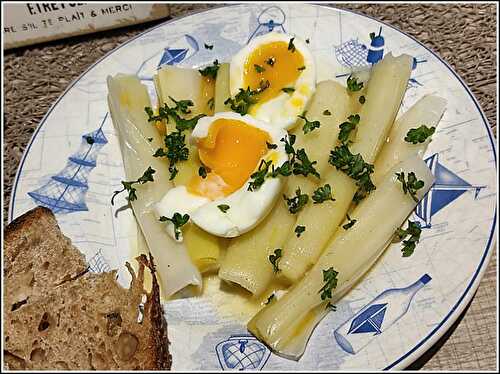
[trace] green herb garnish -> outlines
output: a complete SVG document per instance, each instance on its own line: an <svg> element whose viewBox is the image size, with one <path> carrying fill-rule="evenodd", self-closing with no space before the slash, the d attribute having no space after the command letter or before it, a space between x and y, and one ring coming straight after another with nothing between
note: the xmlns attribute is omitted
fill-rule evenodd
<svg viewBox="0 0 500 374"><path fill-rule="evenodd" d="M346 144L339 145L330 153L329 163L336 167L337 169L342 171L355 180L358 187L359 188L353 200L358 202L376 188L372 181L370 176L373 172L373 165L366 163L360 154L353 155Z"/></svg>
<svg viewBox="0 0 500 374"><path fill-rule="evenodd" d="M296 90L292 87L284 87L286 88L282 88L281 90L286 93L292 93Z"/></svg>
<svg viewBox="0 0 500 374"><path fill-rule="evenodd" d="M213 48L213 45L209 45L205 43L204 44L204 48L210 50L214 49Z"/></svg>
<svg viewBox="0 0 500 374"><path fill-rule="evenodd" d="M275 294L273 293L268 297L266 302L264 302L264 305L267 305L275 299Z"/></svg>
<svg viewBox="0 0 500 374"><path fill-rule="evenodd" d="M326 305L326 309L328 310L328 309L334 312L336 311L336 306L332 304L330 303L332 302L328 302Z"/></svg>
<svg viewBox="0 0 500 374"><path fill-rule="evenodd" d="M304 134L306 134L313 131L315 129L320 127L320 122L316 120L317 121L309 121L306 117L307 112L302 113L304 114L297 116L300 118L304 120L303 130Z"/></svg>
<svg viewBox="0 0 500 374"><path fill-rule="evenodd" d="M268 149L275 149L279 146L276 144L270 143L266 141L267 150Z"/></svg>
<svg viewBox="0 0 500 374"><path fill-rule="evenodd" d="M316 189L313 193L312 200L313 198L314 204L324 203L323 202L328 200L335 201L335 200L332 196L331 186L328 184L323 185L325 186L321 186Z"/></svg>
<svg viewBox="0 0 500 374"><path fill-rule="evenodd" d="M239 91L234 98L228 98L224 103L224 105L230 104L231 110L232 110L242 115L247 114L248 111L251 105L257 103L258 99L254 96L258 94L264 90L261 85L260 90L252 90L248 86L246 90L240 88Z"/></svg>
<svg viewBox="0 0 500 374"><path fill-rule="evenodd" d="M323 111L323 115L328 116L332 115L331 114L331 112L327 109Z"/></svg>
<svg viewBox="0 0 500 374"><path fill-rule="evenodd" d="M266 64L267 64L272 67L272 65L273 67L276 61L275 57L271 57L266 60Z"/></svg>
<svg viewBox="0 0 500 374"><path fill-rule="evenodd" d="M210 110L213 110L215 105L215 100L213 97L211 98L207 101L207 104Z"/></svg>
<svg viewBox="0 0 500 374"><path fill-rule="evenodd" d="M174 179L178 171L175 165L178 162L187 160L189 156L189 150L185 143L185 135L183 135L181 131L175 131L165 136L164 142L165 140L166 149L160 148L155 152L154 157L167 157L169 161L170 180Z"/></svg>
<svg viewBox="0 0 500 374"><path fill-rule="evenodd" d="M282 250L278 248L274 250L274 254L273 255L269 255L269 260L271 263L273 267L273 271L276 273L280 271L279 267L278 269L278 264L279 260L282 256Z"/></svg>
<svg viewBox="0 0 500 374"><path fill-rule="evenodd" d="M338 135L338 140L343 143L347 143L348 142L351 131L354 130L359 123L361 117L357 114L354 115L351 115L348 117L348 121L341 123L339 127L340 127L340 131Z"/></svg>
<svg viewBox="0 0 500 374"><path fill-rule="evenodd" d="M365 96L363 95L361 95L358 100L359 100L360 105L361 104L364 104L366 101Z"/></svg>
<svg viewBox="0 0 500 374"><path fill-rule="evenodd" d="M405 230L399 227L394 235L401 241L402 240L403 246L401 250L403 254L403 257L408 257L412 255L416 247L416 245L419 241L422 230L420 225L418 222L408 221L408 228ZM408 235L410 236L408 240L404 240Z"/></svg>
<svg viewBox="0 0 500 374"><path fill-rule="evenodd" d="M204 179L207 177L207 171L205 167L204 166L200 166L198 171L198 175Z"/></svg>
<svg viewBox="0 0 500 374"><path fill-rule="evenodd" d="M305 226L297 225L294 231L295 232L297 237L300 237L302 233L306 230Z"/></svg>
<svg viewBox="0 0 500 374"><path fill-rule="evenodd" d="M337 278L338 272L333 269L335 268L331 267L327 270L323 270L323 277L324 285L320 290L318 293L321 293L321 300L331 299L332 297L332 291L336 288L338 280Z"/></svg>
<svg viewBox="0 0 500 374"><path fill-rule="evenodd" d="M364 85L363 82L358 82L357 78L350 75L347 79L347 87L348 91L353 92L354 92L358 91L362 89Z"/></svg>
<svg viewBox="0 0 500 374"><path fill-rule="evenodd" d="M404 194L409 193L412 198L416 202L418 202L418 199L415 193L420 189L424 187L424 181L418 180L414 172L409 172L408 175L407 180L405 180L405 172L397 173L396 172L397 180L401 182Z"/></svg>
<svg viewBox="0 0 500 374"><path fill-rule="evenodd" d="M342 226L344 230L347 230L351 228L357 221L356 219L351 219L351 217L347 214L346 213L347 220L348 218L348 223L347 223Z"/></svg>
<svg viewBox="0 0 500 374"><path fill-rule="evenodd" d="M297 69L298 71L302 71L306 69L306 67L304 66L302 66Z"/></svg>
<svg viewBox="0 0 500 374"><path fill-rule="evenodd" d="M294 37L290 39L288 46L288 51L289 49L292 53L295 52L296 48L294 44L293 43L293 42L295 38Z"/></svg>
<svg viewBox="0 0 500 374"><path fill-rule="evenodd" d="M290 176L292 173L292 168L289 161L285 161L280 167L276 167L276 169L273 164L272 166L272 170L269 176L273 177L274 178L280 175L287 177L285 176Z"/></svg>
<svg viewBox="0 0 500 374"><path fill-rule="evenodd" d="M152 139L154 138L150 137L146 139L149 141L147 142L151 142L154 140Z"/></svg>
<svg viewBox="0 0 500 374"><path fill-rule="evenodd" d="M181 229L180 228L188 222L190 217L188 214L180 215L182 214L175 212L172 218L164 217L166 216L161 216L159 219L160 222L163 222L170 221L174 226L175 239L178 240L181 233Z"/></svg>
<svg viewBox="0 0 500 374"><path fill-rule="evenodd" d="M305 40L306 44L309 44L310 43L310 39L308 38Z"/></svg>
<svg viewBox="0 0 500 374"><path fill-rule="evenodd" d="M226 204L221 204L217 206L219 210L220 210L224 213L226 213L230 208L230 206Z"/></svg>
<svg viewBox="0 0 500 374"><path fill-rule="evenodd" d="M261 160L257 171L250 175L251 179L249 183L247 190L250 191L254 191L260 188L265 181L266 176L267 177L270 165L272 164L272 160L267 161Z"/></svg>
<svg viewBox="0 0 500 374"><path fill-rule="evenodd" d="M295 154L293 166L293 175L302 175L306 177L311 174L319 179L320 175L314 167L315 164L317 164L317 161L310 161L304 149L299 149Z"/></svg>
<svg viewBox="0 0 500 374"><path fill-rule="evenodd" d="M295 196L288 199L286 195L282 195L285 200L287 205L290 212L290 213L295 214L301 210L307 203L310 197L306 194L302 194L300 188L296 188L298 189L295 192Z"/></svg>
<svg viewBox="0 0 500 374"><path fill-rule="evenodd" d="M266 69L261 66L257 64L254 64L254 67L257 73L263 73L265 70Z"/></svg>
<svg viewBox="0 0 500 374"><path fill-rule="evenodd" d="M421 125L420 127L410 129L404 139L407 142L414 144L420 143L424 143L427 139L429 137L433 135L435 131L436 127L430 127L430 128L425 125Z"/></svg>
<svg viewBox="0 0 500 374"><path fill-rule="evenodd" d="M136 190L133 186L135 184L144 184L148 182L153 182L154 178L153 176L156 171L150 167L148 168L141 177L134 181L121 181L123 189L118 191L114 191L113 195L111 199L111 204L114 205L114 198L119 194L124 191L128 191L128 195L127 200L129 201L133 201L137 199Z"/></svg>
<svg viewBox="0 0 500 374"><path fill-rule="evenodd" d="M296 138L297 137L293 134L288 134L284 136L286 137L280 139L281 141L285 143L285 152L289 155L295 156L295 150L293 146L295 142Z"/></svg>
<svg viewBox="0 0 500 374"><path fill-rule="evenodd" d="M205 68L198 70L201 75L203 76L207 76L213 79L216 79L218 71L220 66L218 60L214 60L213 65L205 67Z"/></svg>

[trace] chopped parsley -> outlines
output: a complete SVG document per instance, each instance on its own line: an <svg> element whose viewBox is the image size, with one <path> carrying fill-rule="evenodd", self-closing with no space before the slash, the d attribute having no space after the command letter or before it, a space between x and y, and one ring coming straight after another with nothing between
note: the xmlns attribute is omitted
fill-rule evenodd
<svg viewBox="0 0 500 374"><path fill-rule="evenodd" d="M149 141L147 142L151 142L154 140L152 139L154 138L150 137L146 139Z"/></svg>
<svg viewBox="0 0 500 374"><path fill-rule="evenodd" d="M204 179L207 177L207 171L205 167L204 166L200 166L198 171L198 175Z"/></svg>
<svg viewBox="0 0 500 374"><path fill-rule="evenodd" d="M301 210L307 203L309 200L309 196L306 194L302 194L301 191L300 186L295 192L295 196L288 199L286 195L282 195L285 200L287 205L290 212L290 213L295 214Z"/></svg>
<svg viewBox="0 0 500 374"><path fill-rule="evenodd" d="M412 255L416 247L416 244L419 242L422 229L421 228L419 222L408 221L408 228L405 230L401 228L398 228L395 234L398 239L403 241L403 246L401 250L404 257L408 257ZM407 240L402 240L408 236L411 236Z"/></svg>
<svg viewBox="0 0 500 374"><path fill-rule="evenodd" d="M328 200L335 201L335 200L332 196L331 186L329 184L325 184L325 185L321 187L321 186L316 189L313 193L312 199L314 202L314 204L318 204Z"/></svg>
<svg viewBox="0 0 500 374"><path fill-rule="evenodd" d="M220 211L224 213L226 213L230 208L230 206L226 204L221 204L217 206Z"/></svg>
<svg viewBox="0 0 500 374"><path fill-rule="evenodd" d="M212 98L210 98L207 102L207 104L210 110L213 110L215 105L215 100L213 96Z"/></svg>
<svg viewBox="0 0 500 374"><path fill-rule="evenodd" d="M306 44L309 44L310 43L310 39L308 38L305 40Z"/></svg>
<svg viewBox="0 0 500 374"><path fill-rule="evenodd" d="M254 64L254 67L257 73L263 73L265 70L265 68L257 64Z"/></svg>
<svg viewBox="0 0 500 374"><path fill-rule="evenodd" d="M204 48L210 50L214 49L213 48L213 45L209 45L206 43L204 43Z"/></svg>
<svg viewBox="0 0 500 374"><path fill-rule="evenodd" d="M306 230L305 226L297 225L295 228L294 232L295 232L297 237L300 237L302 233Z"/></svg>
<svg viewBox="0 0 500 374"><path fill-rule="evenodd" d="M159 114L155 116L153 110L149 107L144 107L145 111L148 115L148 121L151 122L166 120L168 124L171 118L175 121L177 130L181 131L189 129L193 129L196 125L199 119L205 116L204 114L201 114L189 119L183 118L178 114L188 114L192 111L188 108L194 105L191 100L183 100L177 101L171 97L169 97L175 104L174 108L169 107L167 103L164 104L164 106L159 108Z"/></svg>
<svg viewBox="0 0 500 374"><path fill-rule="evenodd" d="M344 122L339 125L340 129L340 131L338 135L338 139L340 142L345 144L349 142L349 138L351 131L355 129L358 124L359 124L360 118L359 114L354 114L356 115L351 115L348 117L348 121Z"/></svg>
<svg viewBox="0 0 500 374"><path fill-rule="evenodd" d="M332 115L331 114L331 112L327 109L323 111L323 115L328 116Z"/></svg>
<svg viewBox="0 0 500 374"><path fill-rule="evenodd" d="M342 226L344 230L347 230L351 228L357 221L356 219L351 219L351 217L347 214L346 213L346 217L348 221L348 223L347 223Z"/></svg>
<svg viewBox="0 0 500 374"><path fill-rule="evenodd" d="M296 48L293 42L295 38L294 37L290 39L288 46L288 51L289 49L292 53L295 52Z"/></svg>
<svg viewBox="0 0 500 374"><path fill-rule="evenodd" d="M313 131L315 129L320 127L320 122L316 120L317 121L309 121L306 117L307 112L302 113L304 114L297 116L300 118L304 120L303 130L304 134L306 134Z"/></svg>
<svg viewBox="0 0 500 374"><path fill-rule="evenodd" d="M278 263L280 259L282 256L282 250L278 248L274 250L274 254L273 255L269 255L269 260L271 263L273 267L273 271L276 273L280 271L280 270L278 267Z"/></svg>
<svg viewBox="0 0 500 374"><path fill-rule="evenodd" d="M189 220L190 216L187 214L181 215L180 213L176 212L173 216L172 218L164 217L166 216L161 216L159 219L160 222L163 222L170 221L174 226L175 239L178 240L181 233L181 227L186 224Z"/></svg>
<svg viewBox="0 0 500 374"><path fill-rule="evenodd" d="M134 181L121 181L123 189L118 191L114 191L113 195L111 199L111 204L114 205L114 198L119 194L124 191L128 191L128 195L127 200L129 201L133 201L137 199L136 188L133 187L134 184L144 184L148 182L153 182L154 178L153 176L156 171L149 166L147 170L143 174L141 177Z"/></svg>
<svg viewBox="0 0 500 374"><path fill-rule="evenodd" d="M364 104L366 101L365 96L363 95L361 95L358 100L359 100L360 105L361 104Z"/></svg>
<svg viewBox="0 0 500 374"><path fill-rule="evenodd" d="M198 70L201 75L207 77L214 79L218 76L217 75L220 65L217 59L215 61L214 59L213 65L208 66L202 69Z"/></svg>
<svg viewBox="0 0 500 374"><path fill-rule="evenodd" d="M288 134L284 136L286 137L280 139L285 145L285 152L289 155L295 156L295 149L293 148L294 142L295 144L296 136L293 134Z"/></svg>
<svg viewBox="0 0 500 374"><path fill-rule="evenodd" d="M266 141L267 150L268 149L275 149L279 146L276 144L270 143Z"/></svg>
<svg viewBox="0 0 500 374"><path fill-rule="evenodd" d="M264 302L264 305L267 305L275 299L275 294L273 293L268 297L266 302Z"/></svg>
<svg viewBox="0 0 500 374"><path fill-rule="evenodd" d="M173 97L169 96L170 100L174 102L175 106L172 110L177 113L179 112L182 114L188 114L192 111L188 108L194 106L194 103L190 100L182 100L176 101Z"/></svg>
<svg viewBox="0 0 500 374"><path fill-rule="evenodd" d="M358 82L357 78L350 75L347 79L347 87L348 91L353 92L354 92L358 91L362 89L364 85L363 82Z"/></svg>
<svg viewBox="0 0 500 374"><path fill-rule="evenodd" d="M302 66L298 68L298 71L302 71L306 69L306 67L304 66Z"/></svg>
<svg viewBox="0 0 500 374"><path fill-rule="evenodd" d="M420 143L424 143L427 139L429 137L433 135L435 131L436 127L430 127L430 128L425 125L421 125L420 127L410 129L404 139L407 142L414 144Z"/></svg>
<svg viewBox="0 0 500 374"><path fill-rule="evenodd" d="M331 299L332 297L332 291L336 288L338 280L337 278L338 272L333 269L335 268L331 267L327 270L323 270L323 277L324 285L320 290L318 293L321 293L321 300Z"/></svg>
<svg viewBox="0 0 500 374"><path fill-rule="evenodd" d="M267 176L270 176L274 178L280 175L285 176L290 176L292 173L292 169L289 161L285 161L280 167L276 167L276 169L273 164L272 166L272 170L270 174Z"/></svg>
<svg viewBox="0 0 500 374"><path fill-rule="evenodd" d="M286 93L293 93L295 90L295 88L291 87L285 87L280 90Z"/></svg>
<svg viewBox="0 0 500 374"><path fill-rule="evenodd" d="M247 190L250 191L254 191L260 188L265 181L266 176L267 177L269 170L270 165L271 167L272 161L272 160L267 161L261 160L257 171L256 171L250 176L251 180L249 183Z"/></svg>
<svg viewBox="0 0 500 374"><path fill-rule="evenodd" d="M180 131L175 131L165 136L165 141L166 149L160 148L152 155L155 157L167 157L169 161L170 180L174 179L178 172L177 168L175 166L177 162L187 160L189 156L189 150L185 143L185 135Z"/></svg>
<svg viewBox="0 0 500 374"><path fill-rule="evenodd" d="M330 310L335 312L336 310L336 306L332 304L330 303L332 302L329 302L326 304L326 308L324 309Z"/></svg>
<svg viewBox="0 0 500 374"><path fill-rule="evenodd" d="M405 178L405 172L397 173L396 172L397 180L401 182L404 194L409 193L412 198L415 202L418 202L418 199L415 193L420 189L424 187L424 181L418 180L414 172L409 172L406 181Z"/></svg>
<svg viewBox="0 0 500 374"><path fill-rule="evenodd" d="M356 180L356 184L359 188L353 200L357 203L367 195L367 194L376 189L376 188L372 181L370 176L373 172L374 168L373 165L365 162L360 154L353 155L346 144L341 145L336 147L330 154L329 163L345 173L350 177Z"/></svg>
<svg viewBox="0 0 500 374"><path fill-rule="evenodd" d="M254 96L260 93L266 89L269 85L269 81L267 81L267 84L261 82L261 87L256 90L251 90L249 85L246 90L240 88L239 91L234 98L229 97L224 103L225 105L230 104L231 110L243 115L247 114L249 109L251 105L257 103L258 99Z"/></svg>
<svg viewBox="0 0 500 374"><path fill-rule="evenodd" d="M299 149L295 154L295 161L293 164L293 175L302 175L306 178L310 173L319 179L320 175L314 167L315 164L317 164L317 161L310 161L304 149Z"/></svg>
<svg viewBox="0 0 500 374"><path fill-rule="evenodd" d="M275 57L271 57L266 60L266 64L272 67L272 65L273 67L276 61L276 58Z"/></svg>

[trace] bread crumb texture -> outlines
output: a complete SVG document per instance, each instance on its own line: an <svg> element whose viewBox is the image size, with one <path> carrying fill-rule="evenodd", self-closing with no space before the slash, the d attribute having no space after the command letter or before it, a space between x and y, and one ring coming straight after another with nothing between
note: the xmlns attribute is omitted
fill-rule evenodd
<svg viewBox="0 0 500 374"><path fill-rule="evenodd" d="M139 267L137 275L128 263L126 264L132 276L131 286L127 289L116 283L116 271L97 274L89 272L84 257L61 232L54 216L50 210L38 207L15 220L4 230L4 360L6 369L16 370L169 370L171 365L165 319L159 298L159 288L154 271L153 259L145 256L138 257ZM145 267L152 272L153 284L151 292L145 292L143 285Z"/></svg>

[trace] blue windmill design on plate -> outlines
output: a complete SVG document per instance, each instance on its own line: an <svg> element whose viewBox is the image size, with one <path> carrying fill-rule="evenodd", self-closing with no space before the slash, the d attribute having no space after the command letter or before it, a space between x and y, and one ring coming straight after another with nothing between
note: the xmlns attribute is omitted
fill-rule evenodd
<svg viewBox="0 0 500 374"><path fill-rule="evenodd" d="M371 40L369 48L357 39L351 39L334 47L334 51L336 59L342 66L353 69L359 69L368 68L380 61L384 57L385 39L382 33L382 26L378 29L378 34L374 33L370 35ZM418 64L426 62L428 60L413 58L412 70L416 69ZM409 83L409 87L416 87L423 85L414 78L410 78ZM341 77L350 75L350 73L338 74L337 77Z"/></svg>
<svg viewBox="0 0 500 374"><path fill-rule="evenodd" d="M434 175L435 177L435 183L429 192L418 205L414 213L419 221L420 225L425 228L430 228L432 225L432 216L461 196L461 195L470 190L474 190L474 199L478 198L479 192L486 186L481 186L473 185L463 179L439 163L439 155L436 153L424 160Z"/></svg>
<svg viewBox="0 0 500 374"><path fill-rule="evenodd" d="M69 157L66 166L58 174L51 176L49 181L41 187L33 191L27 193L37 204L47 207L55 213L63 214L81 211L89 211L85 201L85 196L88 190L88 178L90 173L96 166L96 160L99 152L104 145L108 142L102 130L108 114L107 112L98 129L82 136L80 147L76 153Z"/></svg>
<svg viewBox="0 0 500 374"><path fill-rule="evenodd" d="M271 7L264 9L260 14L257 19L258 25L257 27L250 36L247 42L247 44L254 38L258 36L263 35L272 31L286 33L284 26L286 18L284 11L280 8L276 6L271 6Z"/></svg>
<svg viewBox="0 0 500 374"><path fill-rule="evenodd" d="M194 56L199 52L199 43L193 36L186 34L170 43L168 46L156 52L141 63L136 74L140 80L152 81L154 75L158 69L165 65L175 65L188 60Z"/></svg>
<svg viewBox="0 0 500 374"><path fill-rule="evenodd" d="M217 344L216 349L217 356L222 369L223 370L261 370L269 359L271 351L254 337L250 335L232 335L231 337Z"/></svg>

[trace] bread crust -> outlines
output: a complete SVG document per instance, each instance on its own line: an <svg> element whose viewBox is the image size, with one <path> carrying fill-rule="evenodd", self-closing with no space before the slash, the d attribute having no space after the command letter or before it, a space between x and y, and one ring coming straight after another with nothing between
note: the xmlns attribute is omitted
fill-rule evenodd
<svg viewBox="0 0 500 374"><path fill-rule="evenodd" d="M88 268L83 256L61 232L54 215L48 208L38 207L15 219L4 230L4 292L4 355L7 369L61 369L61 367L50 367L54 362L47 360L37 361L30 359L36 352L49 352L50 357L64 357L64 349L84 349L85 355L69 351L68 357L84 357L86 359L70 361L68 369L99 369L93 362L92 357L104 357L109 369L169 370L172 362L167 333L167 326L160 300L160 292L152 256L142 255L135 259L140 263L137 275L127 263L132 279L129 289L122 288L116 281L116 271L98 274L87 272ZM69 327L78 326L69 316L75 308L85 310L80 315L92 329L91 323L100 324L100 330L91 341L105 343L105 350L95 347L82 337L66 338L66 342L82 342L78 348L63 346L56 349L58 355L50 348L51 335L67 333L59 329L59 319L56 330L54 318L50 322L51 328L40 332L40 317L48 312L51 317L63 315ZM51 253L50 261L54 261L56 266L63 267L65 275L61 282L59 274L48 276L44 272L45 267L38 263L45 258L43 250L55 248ZM119 320L114 334L106 335L106 318L113 320L108 313L116 309ZM150 292L144 291L144 270L147 266L152 276L152 288ZM120 357L120 353L127 354L126 337L134 348L131 358ZM137 324L138 308L144 297L143 322ZM26 258L35 257L39 262L30 261L29 267L24 268ZM57 258L61 253L73 260L69 262ZM68 297L66 305L54 304ZM124 351L119 351L123 336L125 343ZM31 346L23 343L38 340L37 345ZM27 282L26 290L19 286L20 282ZM33 280L44 279L41 285ZM120 304L113 306L109 299ZM108 315L102 315L100 310L107 311ZM67 262L70 269L64 268ZM84 330L87 337L89 331Z"/></svg>

